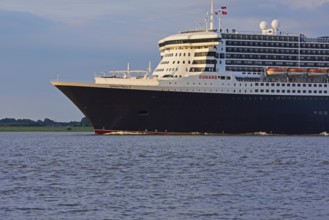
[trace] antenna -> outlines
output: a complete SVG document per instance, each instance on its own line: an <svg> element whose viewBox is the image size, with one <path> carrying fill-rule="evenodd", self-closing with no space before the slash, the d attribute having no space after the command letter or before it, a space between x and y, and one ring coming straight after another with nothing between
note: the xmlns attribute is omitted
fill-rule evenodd
<svg viewBox="0 0 329 220"><path fill-rule="evenodd" d="M148 72L151 73L152 72L152 68L151 61L149 61Z"/></svg>
<svg viewBox="0 0 329 220"><path fill-rule="evenodd" d="M130 77L130 63L128 61L127 68L127 73L126 77Z"/></svg>
<svg viewBox="0 0 329 220"><path fill-rule="evenodd" d="M207 18L205 18L205 22L206 28L204 29L208 30L208 22ZM201 28L204 26L201 24L200 27Z"/></svg>
<svg viewBox="0 0 329 220"><path fill-rule="evenodd" d="M210 20L210 30L213 30L214 28L214 0L211 0L211 5Z"/></svg>

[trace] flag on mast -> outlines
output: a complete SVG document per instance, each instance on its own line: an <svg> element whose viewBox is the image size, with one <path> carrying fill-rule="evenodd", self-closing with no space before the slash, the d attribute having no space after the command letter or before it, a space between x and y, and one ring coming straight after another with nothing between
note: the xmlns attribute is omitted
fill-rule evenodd
<svg viewBox="0 0 329 220"><path fill-rule="evenodd" d="M217 15L221 13L222 15L226 15L229 13L225 10L227 10L227 7L225 6L221 6L221 10L219 10L215 11L216 16Z"/></svg>
<svg viewBox="0 0 329 220"><path fill-rule="evenodd" d="M227 6L221 6L219 10L216 10L215 14L220 16L218 16L219 18L219 30L222 31L222 16L224 16L228 14L227 10Z"/></svg>
<svg viewBox="0 0 329 220"><path fill-rule="evenodd" d="M229 13L225 10L227 10L227 6L221 6L221 9L222 15L226 15Z"/></svg>

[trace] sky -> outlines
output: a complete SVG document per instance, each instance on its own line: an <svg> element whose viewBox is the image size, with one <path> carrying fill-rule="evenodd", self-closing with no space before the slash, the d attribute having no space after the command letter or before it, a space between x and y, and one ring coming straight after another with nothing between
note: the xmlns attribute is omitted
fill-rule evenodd
<svg viewBox="0 0 329 220"><path fill-rule="evenodd" d="M158 41L167 36L186 30L193 30L204 25L206 14L210 7L210 0L169 0L163 1L142 0L0 0L0 119L7 118L42 120L48 118L57 121L79 121L84 115L58 90L49 83L54 80L67 81L93 82L94 73L109 70L116 70L125 69L129 61L131 69L146 69L150 60L154 69L160 59L158 47ZM310 37L329 36L329 0L216 0L216 8L227 6L228 15L223 18L223 28L234 29L241 31L259 31L259 23L263 20L270 24L273 19L278 19L280 23L280 30L291 33L302 33Z"/></svg>

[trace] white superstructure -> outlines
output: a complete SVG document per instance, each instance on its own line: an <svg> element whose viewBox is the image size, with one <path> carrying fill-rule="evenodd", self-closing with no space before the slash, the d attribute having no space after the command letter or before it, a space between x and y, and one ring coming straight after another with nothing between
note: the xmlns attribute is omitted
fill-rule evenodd
<svg viewBox="0 0 329 220"><path fill-rule="evenodd" d="M215 16L213 0L207 26L209 29L183 32L165 38L159 41L161 60L152 74L148 68L148 72L138 71L143 74L134 77L131 70L114 72L104 76L96 77L96 82L99 86L128 88L148 90L194 92L209 93L248 94L263 94L288 96L292 95L297 96L307 95L312 96L327 96L328 92L329 58L329 37L311 39L302 35L282 33L279 29L279 20L273 20L269 29L265 21L260 23L260 33L244 33L234 30L214 30Z"/></svg>

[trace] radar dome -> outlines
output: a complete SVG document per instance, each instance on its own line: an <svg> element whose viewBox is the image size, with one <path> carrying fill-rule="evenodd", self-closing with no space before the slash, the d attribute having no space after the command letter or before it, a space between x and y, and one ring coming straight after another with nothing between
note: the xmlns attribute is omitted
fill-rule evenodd
<svg viewBox="0 0 329 220"><path fill-rule="evenodd" d="M280 27L279 22L279 21L275 19L276 20L273 20L271 24L273 29L279 29L279 25Z"/></svg>
<svg viewBox="0 0 329 220"><path fill-rule="evenodd" d="M266 21L262 21L260 24L260 29L262 30L266 30L267 29L267 25Z"/></svg>

